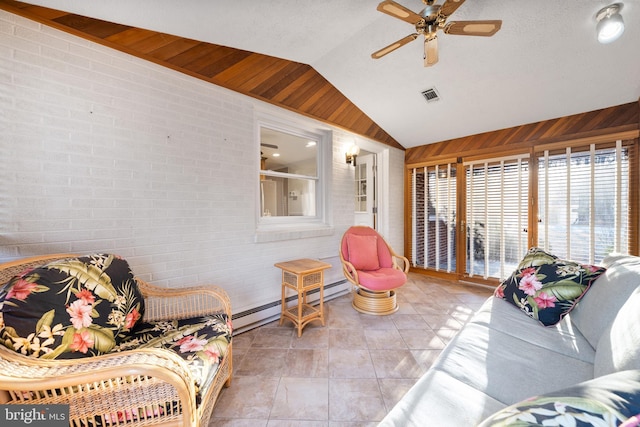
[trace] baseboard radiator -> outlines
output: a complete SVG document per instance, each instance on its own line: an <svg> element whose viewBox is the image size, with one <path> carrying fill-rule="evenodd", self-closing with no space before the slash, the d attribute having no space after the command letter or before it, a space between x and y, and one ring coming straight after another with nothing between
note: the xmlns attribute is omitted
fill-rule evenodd
<svg viewBox="0 0 640 427"><path fill-rule="evenodd" d="M279 320L281 312L281 299L247 310L238 313L234 313L232 317L234 328L234 335L244 332L274 321ZM350 283L343 279L338 281L324 285L324 302L326 302L346 294L350 291ZM319 289L311 290L307 295L307 301L313 305L319 304ZM288 306L294 305L297 300L297 295L291 295L285 299Z"/></svg>

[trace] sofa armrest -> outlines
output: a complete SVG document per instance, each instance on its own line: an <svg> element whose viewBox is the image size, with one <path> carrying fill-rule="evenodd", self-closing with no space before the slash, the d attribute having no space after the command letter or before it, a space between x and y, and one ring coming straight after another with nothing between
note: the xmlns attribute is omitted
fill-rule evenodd
<svg viewBox="0 0 640 427"><path fill-rule="evenodd" d="M117 424L126 420L128 425L135 426L149 416L185 426L195 425L197 420L196 391L193 386L194 380L185 362L178 355L163 350L147 348L78 359L48 360L27 357L0 346L0 403L45 404L70 404L70 425L90 425L101 419L101 425Z"/></svg>
<svg viewBox="0 0 640 427"><path fill-rule="evenodd" d="M136 278L139 288L145 299L145 308L144 321L153 321L171 319L181 319L209 315L219 313L226 313L230 322L232 313L230 299L225 290L217 286L198 286L183 288L166 288L155 286Z"/></svg>

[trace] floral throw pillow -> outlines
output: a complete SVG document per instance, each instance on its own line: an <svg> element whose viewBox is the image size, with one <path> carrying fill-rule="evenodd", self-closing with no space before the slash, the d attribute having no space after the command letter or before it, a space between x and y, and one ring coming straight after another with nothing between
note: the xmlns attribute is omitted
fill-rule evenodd
<svg viewBox="0 0 640 427"><path fill-rule="evenodd" d="M0 291L0 338L5 346L25 355L50 359L62 359L92 356L109 352L125 337L141 318L144 312L144 301L127 261L110 254L97 254L89 256L55 261L23 273L13 278Z"/></svg>
<svg viewBox="0 0 640 427"><path fill-rule="evenodd" d="M591 285L606 269L602 267L581 264L571 261L563 260L539 248L530 249L511 276L501 283L497 288L494 294L497 298L502 298L518 307L529 316L546 326L554 325L573 309L576 304L587 291Z"/></svg>
<svg viewBox="0 0 640 427"><path fill-rule="evenodd" d="M593 379L562 390L531 398L507 407L491 416L480 424L479 427L512 427L545 426L602 427L607 426L636 427L640 426L640 371L635 370L617 372L613 374Z"/></svg>

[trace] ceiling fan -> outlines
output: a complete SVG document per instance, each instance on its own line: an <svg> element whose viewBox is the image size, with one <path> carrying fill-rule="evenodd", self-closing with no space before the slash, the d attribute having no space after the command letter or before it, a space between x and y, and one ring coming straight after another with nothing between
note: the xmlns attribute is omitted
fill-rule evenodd
<svg viewBox="0 0 640 427"><path fill-rule="evenodd" d="M422 0L426 6L420 13L416 13L391 0L384 0L378 6L376 10L415 25L416 32L401 39L375 52L371 55L373 59L378 59L406 44L416 39L420 34L424 35L424 67L433 66L438 60L437 31L441 29L445 34L479 36L492 36L501 28L502 20L451 21L447 23L447 19L463 4L465 0L445 0L442 5L434 4L436 0Z"/></svg>

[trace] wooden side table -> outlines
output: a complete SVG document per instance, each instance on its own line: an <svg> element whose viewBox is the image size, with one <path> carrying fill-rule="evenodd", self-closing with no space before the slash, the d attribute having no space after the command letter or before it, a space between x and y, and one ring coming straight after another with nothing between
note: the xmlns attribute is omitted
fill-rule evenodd
<svg viewBox="0 0 640 427"><path fill-rule="evenodd" d="M281 317L279 323L281 326L285 318L291 320L297 328L298 337L301 336L303 327L313 320L320 320L324 327L325 323L323 305L324 270L331 267L331 264L311 259L299 259L297 260L277 263L274 265L282 270L282 306ZM307 293L315 289L319 289L319 307L312 307L307 301ZM286 297L287 288L297 292L297 306L287 307Z"/></svg>

